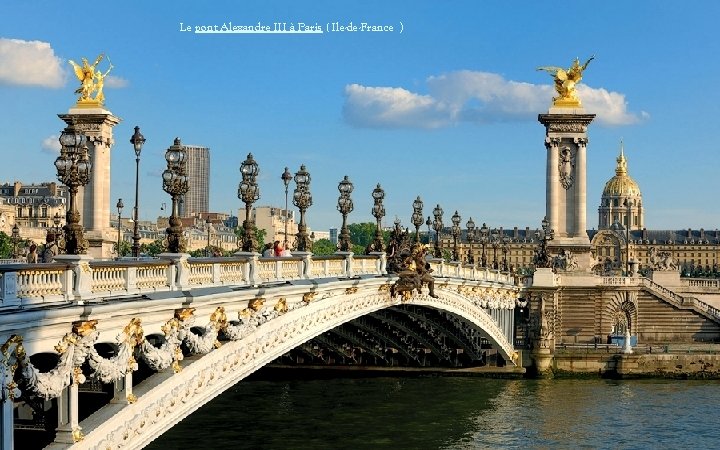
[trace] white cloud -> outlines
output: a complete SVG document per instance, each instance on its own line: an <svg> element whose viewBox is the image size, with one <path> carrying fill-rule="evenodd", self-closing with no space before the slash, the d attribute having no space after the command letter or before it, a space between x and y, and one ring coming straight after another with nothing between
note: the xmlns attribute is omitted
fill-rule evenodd
<svg viewBox="0 0 720 450"><path fill-rule="evenodd" d="M500 75L486 72L458 71L428 78L427 83L429 94L425 95L411 92L403 88L383 87L368 87L357 84L348 85L345 89L346 100L343 111L346 122L361 127L435 128L465 122L479 124L493 122L535 120L537 114L548 110L555 91L550 84L542 85L506 80ZM597 114L597 122L606 125L622 125L631 124L647 118L647 113L641 111L640 115L628 111L625 96L620 93L579 85L578 93L587 112Z"/></svg>
<svg viewBox="0 0 720 450"><path fill-rule="evenodd" d="M55 88L61 87L66 83L67 73L62 66L62 60L55 55L49 43L37 41L28 41L13 39L0 38L0 84L25 85L31 85Z"/></svg>
<svg viewBox="0 0 720 450"><path fill-rule="evenodd" d="M129 86L129 81L121 77L116 76L112 75L108 75L104 80L104 86L110 88L123 88Z"/></svg>
<svg viewBox="0 0 720 450"><path fill-rule="evenodd" d="M367 87L356 84L352 84L345 87L346 100L343 111L346 120L351 124L364 127L411 127L434 128L449 124L449 115L444 106L434 98L413 93L401 88L379 87Z"/></svg>
<svg viewBox="0 0 720 450"><path fill-rule="evenodd" d="M43 152L58 155L60 152L61 147L59 141L59 135L52 135L42 140L41 147Z"/></svg>

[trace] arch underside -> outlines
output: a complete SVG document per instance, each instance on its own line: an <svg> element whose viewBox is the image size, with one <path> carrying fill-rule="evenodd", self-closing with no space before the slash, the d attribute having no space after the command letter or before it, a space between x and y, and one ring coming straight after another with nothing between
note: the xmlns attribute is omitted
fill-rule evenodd
<svg viewBox="0 0 720 450"><path fill-rule="evenodd" d="M461 353L466 360L475 361L480 359L482 351L476 344L480 342L490 344L511 365L514 350L488 312L459 294L442 290L437 299L424 294L416 295L403 303L385 293L357 293L337 299L324 299L291 311L264 324L240 341L225 341L221 347L205 355L186 359L182 372L165 371L156 374L134 387L138 400L131 405L108 404L80 424L86 436L72 448L91 448L142 447L206 403L255 371L294 349L302 349L307 342L319 343L339 356L344 350L343 343L353 342L356 348L367 347L367 354L379 359L387 356L387 349L394 349L406 360L420 364L420 355L430 352L439 361L453 366L458 360L457 354ZM386 346L372 346L384 338ZM438 321L428 325L427 318ZM401 331L393 334L391 327Z"/></svg>

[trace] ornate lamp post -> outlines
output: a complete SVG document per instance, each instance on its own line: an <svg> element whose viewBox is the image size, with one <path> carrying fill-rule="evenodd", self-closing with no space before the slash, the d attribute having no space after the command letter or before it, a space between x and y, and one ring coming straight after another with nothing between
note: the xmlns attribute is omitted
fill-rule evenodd
<svg viewBox="0 0 720 450"><path fill-rule="evenodd" d="M11 241L13 245L13 252L12 257L14 258L18 258L18 256L17 247L20 240L19 228L16 222L12 227Z"/></svg>
<svg viewBox="0 0 720 450"><path fill-rule="evenodd" d="M432 220L430 216L428 216L426 221L425 223L428 229L427 240L427 244L429 245L431 241L431 232Z"/></svg>
<svg viewBox="0 0 720 450"><path fill-rule="evenodd" d="M206 218L207 238L206 256L208 257L211 256L210 248L211 244L211 222L209 218Z"/></svg>
<svg viewBox="0 0 720 450"><path fill-rule="evenodd" d="M298 225L298 232L296 236L296 250L306 252L312 251L312 242L309 238L305 221L305 212L312 204L312 196L309 187L311 179L310 174L306 169L304 163L298 172L296 172L294 178L296 185L293 196L293 203L300 211L300 221Z"/></svg>
<svg viewBox="0 0 720 450"><path fill-rule="evenodd" d="M509 236L503 236L502 239L503 264L503 268L504 272L509 270L509 266L507 260L507 254L509 251L509 244L511 240Z"/></svg>
<svg viewBox="0 0 720 450"><path fill-rule="evenodd" d="M486 245L488 241L488 229L487 224L483 223L479 231L480 232L479 241L482 245L481 264L483 268L487 267Z"/></svg>
<svg viewBox="0 0 720 450"><path fill-rule="evenodd" d="M470 217L466 224L467 234L467 238L469 245L469 250L467 260L468 264L474 264L473 250L472 246L475 239L475 224L471 217Z"/></svg>
<svg viewBox="0 0 720 450"><path fill-rule="evenodd" d="M88 244L83 234L83 229L80 223L80 215L77 210L76 199L79 187L87 184L90 179L91 165L86 144L86 136L77 132L71 124L63 130L59 139L61 146L60 154L56 159L54 164L57 170L57 178L68 187L69 195L69 203L66 215L66 223L64 227L65 235L65 249L67 254L75 255L87 253Z"/></svg>
<svg viewBox="0 0 720 450"><path fill-rule="evenodd" d="M118 228L117 247L117 251L118 257L122 256L121 251L121 216L122 210L124 207L124 205L121 198L117 202L116 206L118 213Z"/></svg>
<svg viewBox="0 0 720 450"><path fill-rule="evenodd" d="M243 225L244 232L242 242L242 251L247 252L255 252L257 248L257 244L255 232L255 222L251 215L252 204L259 199L260 195L257 180L257 176L259 172L258 165L250 152L245 161L241 163L240 168L242 179L238 188L238 198L245 202L246 216Z"/></svg>
<svg viewBox="0 0 720 450"><path fill-rule="evenodd" d="M376 188L373 190L372 195L374 202L372 210L372 214L376 219L376 230L375 237L372 244L374 251L379 252L384 251L384 243L381 222L386 213L383 204L385 193L380 184L378 183Z"/></svg>
<svg viewBox="0 0 720 450"><path fill-rule="evenodd" d="M549 221L545 216L542 223L542 233L540 230L536 231L535 235L540 244L534 257L534 264L536 268L549 268L553 264L547 250L547 242L554 239L554 230L549 228Z"/></svg>
<svg viewBox="0 0 720 450"><path fill-rule="evenodd" d="M173 145L166 150L165 157L167 164L167 169L162 173L163 183L163 190L172 196L171 213L169 220L169 226L166 230L168 245L168 251L171 253L179 253L185 249L185 245L182 232L182 224L179 218L179 202L182 196L189 191L186 162L186 152L179 138L175 138Z"/></svg>
<svg viewBox="0 0 720 450"><path fill-rule="evenodd" d="M343 252L347 252L351 251L352 245L350 238L350 233L346 223L347 216L354 208L352 200L350 195L354 188L353 184L346 175L343 180L339 183L338 188L340 194L338 200L337 209L342 215L343 220L340 235L338 246L338 249Z"/></svg>
<svg viewBox="0 0 720 450"><path fill-rule="evenodd" d="M285 190L285 205L284 228L284 238L283 249L288 249L288 238L287 240L288 232L288 195L288 191L290 182L293 177L288 168L286 166L281 178L284 184Z"/></svg>
<svg viewBox="0 0 720 450"><path fill-rule="evenodd" d="M138 218L139 210L138 202L139 194L139 164L142 147L146 140L140 132L140 128L137 126L134 127L134 133L130 140L133 145L136 157L135 204L133 215L134 223L133 234L132 257L139 257L140 238L139 233L139 216Z"/></svg>
<svg viewBox="0 0 720 450"><path fill-rule="evenodd" d="M495 227L490 234L490 243L493 250L493 264L492 269L498 269L497 251L500 245L499 232Z"/></svg>
<svg viewBox="0 0 720 450"><path fill-rule="evenodd" d="M630 269L631 271L630 262L630 241L631 217L631 207L634 206L634 201L626 199L624 201L624 206L626 206L626 227L625 225L626 233L626 276L630 276Z"/></svg>
<svg viewBox="0 0 720 450"><path fill-rule="evenodd" d="M416 243L420 243L419 230L423 223L423 203L419 195L413 203L413 212L411 217L411 221L414 226L416 230L415 241Z"/></svg>
<svg viewBox="0 0 720 450"><path fill-rule="evenodd" d="M456 210L454 214L451 218L452 223L451 232L453 238L453 261L460 261L459 255L458 248L458 238L460 235L461 230L460 227L461 217L458 213Z"/></svg>
<svg viewBox="0 0 720 450"><path fill-rule="evenodd" d="M442 219L443 211L439 204L433 210L434 219L433 224L433 228L436 232L436 237L434 251L434 257L438 258L442 258L442 252L440 247L439 236L440 231L443 229L443 224Z"/></svg>

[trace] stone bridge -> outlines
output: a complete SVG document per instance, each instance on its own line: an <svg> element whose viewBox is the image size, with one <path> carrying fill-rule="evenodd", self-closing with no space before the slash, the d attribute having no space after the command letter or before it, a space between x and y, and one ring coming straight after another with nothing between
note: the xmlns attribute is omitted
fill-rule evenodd
<svg viewBox="0 0 720 450"><path fill-rule="evenodd" d="M509 274L436 260L431 261L435 283L435 297L425 289L392 297L389 290L398 277L386 274L384 253L358 257L349 252L321 258L304 253L287 258L259 258L256 253L227 258L191 258L182 254L164 254L158 259L131 261L103 261L63 255L50 265L3 265L1 283L0 337L2 341L2 448L13 448L13 432L27 416L57 408L58 426L50 448L137 448L145 445L197 409L256 370L310 341L334 333L350 342L362 341L378 358L384 358L383 348L369 348L378 341L411 359L421 349L441 356L456 348L479 360L481 344L489 345L510 365L518 363L513 347L514 312L520 289ZM107 392L111 400L80 416L88 392ZM442 334L443 340L430 338Z"/></svg>

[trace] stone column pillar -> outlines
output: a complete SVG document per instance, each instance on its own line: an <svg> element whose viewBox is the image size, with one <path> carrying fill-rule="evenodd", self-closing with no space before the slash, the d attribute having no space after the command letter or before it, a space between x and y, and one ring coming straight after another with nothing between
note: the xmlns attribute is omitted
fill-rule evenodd
<svg viewBox="0 0 720 450"><path fill-rule="evenodd" d="M586 213L587 205L586 174L586 154L587 138L576 138L575 143L577 144L576 167L577 174L576 187L576 191L578 206L578 211L576 217L576 223L575 230L577 234L572 237L587 237L586 233L587 229L587 217Z"/></svg>
<svg viewBox="0 0 720 450"><path fill-rule="evenodd" d="M546 138L547 158L546 181L546 215L552 228L559 234L565 230L560 231L558 196L559 181L558 166L558 147L560 140L556 138L550 138Z"/></svg>

